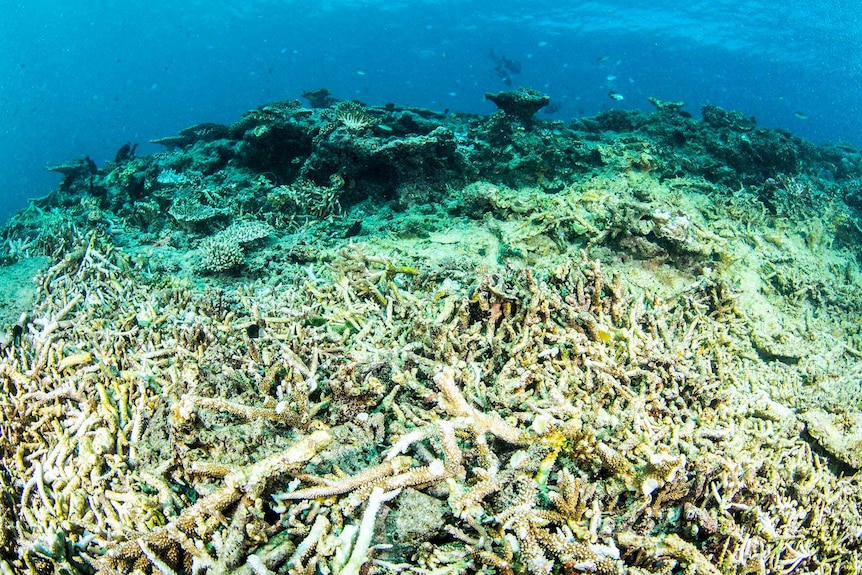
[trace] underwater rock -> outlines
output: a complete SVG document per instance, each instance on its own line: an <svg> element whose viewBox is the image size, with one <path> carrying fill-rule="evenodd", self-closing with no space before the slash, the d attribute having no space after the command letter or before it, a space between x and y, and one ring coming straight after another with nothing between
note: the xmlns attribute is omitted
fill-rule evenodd
<svg viewBox="0 0 862 575"><path fill-rule="evenodd" d="M46 171L52 171L60 173L65 176L60 185L60 190L68 190L77 180L90 177L97 173L97 167L95 163L88 155L83 158L46 167Z"/></svg>
<svg viewBox="0 0 862 575"><path fill-rule="evenodd" d="M392 540L408 548L414 548L424 541L428 541L437 534L444 523L446 508L445 504L439 500L414 489L407 489L398 498L392 512L386 517L386 526Z"/></svg>
<svg viewBox="0 0 862 575"><path fill-rule="evenodd" d="M215 218L226 215L225 211L206 204L201 203L199 199L190 195L178 195L171 204L168 210L169 215L177 222L191 228L203 222L206 222Z"/></svg>
<svg viewBox="0 0 862 575"><path fill-rule="evenodd" d="M237 140L241 140L247 137L259 138L269 131L283 129L292 124L304 132L311 132L309 118L313 117L316 111L302 108L301 103L297 100L285 100L264 105L250 111L245 114L229 127L230 137Z"/></svg>
<svg viewBox="0 0 862 575"><path fill-rule="evenodd" d="M231 137L237 140L236 153L240 165L255 172L272 172L280 182L290 182L302 176L302 170L315 148L316 142L325 137L335 126L324 120L320 110L303 109L297 100L272 103L247 113L230 127Z"/></svg>
<svg viewBox="0 0 862 575"><path fill-rule="evenodd" d="M738 112L728 112L714 106L704 106L703 124L712 129L701 131L695 138L687 137L687 142L701 153L690 154L685 161L687 167L702 174L709 180L733 185L734 179L750 185L781 175L793 176L798 173L805 160L812 161L819 154L797 138L777 130L755 129L755 121Z"/></svg>
<svg viewBox="0 0 862 575"><path fill-rule="evenodd" d="M654 105L659 112L682 113L681 108L685 106L685 102L681 101L676 102L664 101L654 97L648 97L648 101Z"/></svg>
<svg viewBox="0 0 862 575"><path fill-rule="evenodd" d="M550 97L536 90L521 88L521 89L496 93L485 93L485 99L492 101L498 108L508 115L519 119L525 123L529 122L536 113L542 108L548 105L551 101Z"/></svg>
<svg viewBox="0 0 862 575"><path fill-rule="evenodd" d="M245 248L251 244L268 236L273 232L273 227L263 222L248 220L235 223L213 236L204 239L198 249L198 266L201 271L215 273L229 271L242 266L244 262Z"/></svg>
<svg viewBox="0 0 862 575"><path fill-rule="evenodd" d="M36 299L38 285L31 280L39 270L47 267L50 261L46 256L28 257L24 253L18 254L14 262L0 261L0 285L4 286L0 296L0 350L20 338L25 328L27 313Z"/></svg>
<svg viewBox="0 0 862 575"><path fill-rule="evenodd" d="M773 334L766 334L756 330L751 335L751 342L757 352L764 361L779 361L789 365L797 364L801 360L803 347L800 340L799 336L787 333Z"/></svg>
<svg viewBox="0 0 862 575"><path fill-rule="evenodd" d="M448 180L463 170L461 157L456 154L457 147L452 130L441 126L426 135L418 135L406 137L379 137L372 135L360 135L348 130L333 131L326 140L321 141L304 166L306 173L315 181L328 179L337 174L347 182L365 182L364 189L356 186L342 195L345 205L370 197L392 198L398 186L408 181L422 181L431 184Z"/></svg>
<svg viewBox="0 0 862 575"><path fill-rule="evenodd" d="M382 123L378 125L379 129L384 126L390 130L392 136L403 136L427 134L439 127L447 124L446 115L436 111L418 108L396 108L392 107L386 109L388 113Z"/></svg>
<svg viewBox="0 0 862 575"><path fill-rule="evenodd" d="M704 105L701 110L703 121L710 126L716 128L729 128L736 131L745 132L753 130L756 126L756 119L752 116L746 116L742 113L738 111L728 111L713 105Z"/></svg>
<svg viewBox="0 0 862 575"><path fill-rule="evenodd" d="M194 125L183 129L176 135L150 140L150 143L156 144L160 144L171 150L175 148L183 148L199 141L207 142L229 137L229 127L222 124L206 122Z"/></svg>
<svg viewBox="0 0 862 575"><path fill-rule="evenodd" d="M812 409L801 414L800 417L806 425L806 430L818 444L841 462L856 470L862 469L862 412L853 412L843 415L830 414L820 410Z"/></svg>
<svg viewBox="0 0 862 575"><path fill-rule="evenodd" d="M317 89L302 92L301 96L309 101L309 105L313 108L329 108L336 104L338 100L332 96L328 89L322 87Z"/></svg>
<svg viewBox="0 0 862 575"><path fill-rule="evenodd" d="M576 127L592 132L610 131L619 133L630 132L639 129L647 124L650 118L649 114L640 110L628 110L612 109L604 111L594 117L578 119L572 124Z"/></svg>

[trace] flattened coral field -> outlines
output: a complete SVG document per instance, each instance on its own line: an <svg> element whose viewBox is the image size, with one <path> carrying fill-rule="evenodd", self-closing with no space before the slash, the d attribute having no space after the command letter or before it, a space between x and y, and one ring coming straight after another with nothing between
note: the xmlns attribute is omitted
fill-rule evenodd
<svg viewBox="0 0 862 575"><path fill-rule="evenodd" d="M816 146L781 131L761 129L746 115L707 105L696 119L679 103L654 102L655 112L612 111L566 123L541 119L542 94L522 91L492 96L501 109L486 117L318 98L313 108L283 101L252 110L232 125L200 124L158 141L166 151L143 157L128 145L103 167L86 158L52 167L65 176L58 188L12 217L0 231L0 334L0 574L153 573L372 575L376 574L857 573L862 532L862 317L862 155L847 146Z"/></svg>

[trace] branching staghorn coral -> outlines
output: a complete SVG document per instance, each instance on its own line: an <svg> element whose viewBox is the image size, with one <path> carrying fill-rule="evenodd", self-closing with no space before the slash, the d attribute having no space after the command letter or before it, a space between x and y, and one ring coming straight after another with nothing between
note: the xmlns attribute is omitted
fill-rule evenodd
<svg viewBox="0 0 862 575"><path fill-rule="evenodd" d="M730 402L731 374L761 366L722 329L745 326L720 284L699 280L670 302L626 290L593 260L564 264L543 277L524 271L457 277L459 288L411 267L349 247L328 268L306 276L300 289L253 287L199 301L183 287L167 288L163 298L117 272L126 264L107 247L89 238L46 272L47 280L21 345L12 346L0 368L6 413L26 415L30 424L3 427L10 442L3 460L21 482L14 497L17 517L15 540L26 568L43 574L59 563L83 572L97 565L107 572L275 572L402 571L592 572L609 573L626 568L728 570L759 560L770 570L813 568L818 555L788 536L807 529L800 502L814 510L823 523L821 554L847 549L858 518L850 483L834 478L796 432L766 412ZM444 510L444 527L387 549L391 535L369 527L372 518L402 512L400 500L408 489L418 489ZM153 457L151 432L166 432L166 453ZM751 463L731 462L724 452L754 450ZM106 322L101 303L128 301ZM774 442L789 446L787 460L770 459ZM376 507L368 499L402 489L402 494Z"/></svg>
<svg viewBox="0 0 862 575"><path fill-rule="evenodd" d="M218 520L227 509L242 499L253 501L263 496L269 482L310 459L330 444L333 438L326 432L321 430L310 434L282 452L227 475L224 479L224 485L183 511L178 518L161 528L145 536L123 544L112 550L103 560L103 570L108 573L114 570L124 573L133 568L139 568L143 559L149 560L162 570L174 570L181 566L188 572L194 569L195 564L212 562L205 552L189 542L196 540L207 540L218 528ZM235 567L240 558L234 556L220 557L226 568ZM244 530L248 520L244 504L234 513L246 517L246 521L242 521ZM234 545L244 545L242 539Z"/></svg>

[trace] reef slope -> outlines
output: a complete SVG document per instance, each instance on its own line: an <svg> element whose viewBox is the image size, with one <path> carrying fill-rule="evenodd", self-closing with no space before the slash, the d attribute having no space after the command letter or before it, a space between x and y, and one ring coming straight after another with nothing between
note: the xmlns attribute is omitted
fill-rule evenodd
<svg viewBox="0 0 862 575"><path fill-rule="evenodd" d="M12 217L2 230L3 336L0 381L0 572L69 573L457 573L848 572L857 568L862 519L858 473L862 463L862 276L859 269L862 157L850 148L815 146L783 132L759 129L750 117L708 106L696 120L677 104L657 102L654 113L614 111L564 124L505 109L486 117L328 100L312 108L284 101L253 110L232 125L199 124L161 141L167 151L142 157L127 147L101 169L87 158L53 168L66 175L58 189Z"/></svg>

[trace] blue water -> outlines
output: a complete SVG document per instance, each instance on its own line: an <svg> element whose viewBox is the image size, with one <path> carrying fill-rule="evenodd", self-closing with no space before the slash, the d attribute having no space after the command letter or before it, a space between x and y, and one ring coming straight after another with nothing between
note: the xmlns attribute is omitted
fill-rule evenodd
<svg viewBox="0 0 862 575"><path fill-rule="evenodd" d="M43 171L44 166L87 155L103 165L125 141L140 142L139 154L161 150L145 142L202 121L230 123L248 109L270 101L299 98L302 91L325 86L338 98L484 113L495 110L482 94L518 86L533 87L550 94L560 107L553 117L565 120L611 108L651 108L646 96L686 101L688 110L698 116L701 104L710 103L756 115L760 126L783 128L819 143L847 143L862 147L862 24L858 1L769 1L711 0L686 4L672 0L595 2L502 0L374 1L301 1L31 0L24 2L0 0L0 202L0 222L32 198L42 196L55 187L61 176ZM611 90L625 96L620 102L607 97Z"/></svg>

